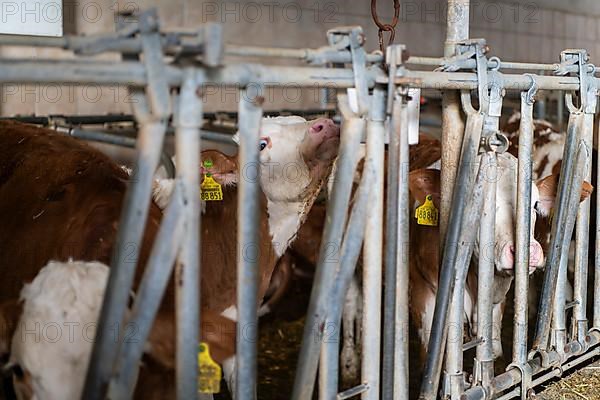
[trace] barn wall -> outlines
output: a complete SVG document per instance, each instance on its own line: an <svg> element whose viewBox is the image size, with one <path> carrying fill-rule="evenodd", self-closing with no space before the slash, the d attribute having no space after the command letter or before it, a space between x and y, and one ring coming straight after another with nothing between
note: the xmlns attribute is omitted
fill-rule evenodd
<svg viewBox="0 0 600 400"><path fill-rule="evenodd" d="M90 33L114 31L114 14L115 10L158 8L164 27L168 29L192 28L203 22L212 21L225 23L226 42L236 44L290 47L317 47L325 44L325 32L330 28L342 25L361 25L365 29L368 49L377 48L377 32L370 16L369 0L316 0L239 2L202 0L118 0L79 0L75 2L65 1L66 32ZM592 62L600 62L600 5L584 0L565 2L550 0L539 2L514 1L500 2L472 0L471 21L471 37L486 37L494 55L506 60L556 62L561 49L572 47L585 47L592 54ZM56 85L7 85L2 88L2 115L22 114L130 112L125 87L60 87ZM445 32L445 0L421 0L417 1L401 1L401 16L397 29L396 42L406 43L411 55L440 56ZM271 90L267 91L267 109L294 108L319 106L317 91L304 91L288 88L283 90ZM5 48L0 50L2 54L18 57L70 57L66 52L50 49ZM207 110L219 110L234 109L238 98L232 91L220 91L207 96ZM392 8L392 0L378 0L382 20L389 21Z"/></svg>

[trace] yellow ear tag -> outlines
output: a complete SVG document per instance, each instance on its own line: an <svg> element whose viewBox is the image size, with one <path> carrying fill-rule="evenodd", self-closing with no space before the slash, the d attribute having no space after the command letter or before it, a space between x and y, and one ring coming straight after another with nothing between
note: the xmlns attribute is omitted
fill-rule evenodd
<svg viewBox="0 0 600 400"><path fill-rule="evenodd" d="M201 185L201 199L205 201L223 201L223 194L222 189L220 184L214 180L211 174L206 173L204 177L203 181Z"/></svg>
<svg viewBox="0 0 600 400"><path fill-rule="evenodd" d="M198 383L198 389L199 393L220 393L220 383L222 374L220 366L211 358L208 344L204 342L200 342L198 350L198 364L199 368Z"/></svg>
<svg viewBox="0 0 600 400"><path fill-rule="evenodd" d="M206 201L223 201L223 196L222 189L220 184L214 180L211 173L205 173L203 181L201 184L201 200ZM213 166L212 160L208 159L203 161L203 165L205 169L210 170Z"/></svg>
<svg viewBox="0 0 600 400"><path fill-rule="evenodd" d="M436 226L438 225L438 211L435 206L432 199L432 195L427 195L424 203L415 210L415 218L417 218L417 222L419 225Z"/></svg>

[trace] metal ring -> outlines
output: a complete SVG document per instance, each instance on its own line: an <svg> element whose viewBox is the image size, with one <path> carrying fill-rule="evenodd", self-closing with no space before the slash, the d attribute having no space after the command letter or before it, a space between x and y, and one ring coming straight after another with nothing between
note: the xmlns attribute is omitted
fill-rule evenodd
<svg viewBox="0 0 600 400"><path fill-rule="evenodd" d="M489 67L489 63L492 62L496 63L494 66L489 68L492 71L497 71L499 70L501 65L501 61L499 57L495 56L491 57L490 57L488 61L488 65Z"/></svg>

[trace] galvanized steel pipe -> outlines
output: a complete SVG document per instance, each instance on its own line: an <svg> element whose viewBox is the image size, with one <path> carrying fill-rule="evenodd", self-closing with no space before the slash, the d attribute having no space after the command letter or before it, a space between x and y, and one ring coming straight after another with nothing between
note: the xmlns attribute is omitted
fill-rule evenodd
<svg viewBox="0 0 600 400"><path fill-rule="evenodd" d="M184 71L184 81L180 91L176 117L175 150L177 169L177 178L183 182L185 211L185 235L182 241L175 269L176 317L177 324L176 339L176 374L178 399L190 399L197 395L198 367L197 347L199 342L200 310L200 199L197 192L200 185L200 131L203 121L203 103L198 95L199 75L197 70L189 68Z"/></svg>
<svg viewBox="0 0 600 400"><path fill-rule="evenodd" d="M259 183L259 148L260 128L262 117L262 97L251 98L247 91L239 105L239 131L240 145L238 155L238 161L241 171L256 171L256 176L246 176L238 182L237 261L237 323L238 329L236 355L236 380L235 391L237 400L250 400L256 397L258 322L257 318L258 275L260 251L258 244L258 225L260 188Z"/></svg>
<svg viewBox="0 0 600 400"><path fill-rule="evenodd" d="M323 338L323 326L327 316L328 294L335 276L335 264L326 254L327 248L340 249L344 227L353 184L354 173L358 160L358 151L365 128L365 120L352 116L346 97L340 95L339 103L345 117L342 127L339 154L331 198L327 205L327 213L315 276L305 323L297 370L293 388L292 399L297 400L310 400L312 396L319 359L320 348Z"/></svg>
<svg viewBox="0 0 600 400"><path fill-rule="evenodd" d="M381 87L376 87L373 92L367 126L367 138L365 166L374 170L372 189L365 228L363 267L363 298L364 302L362 328L362 381L369 383L369 389L361 395L361 399L375 400L379 399L380 380L381 322L382 269L383 261L382 253L383 231L383 211L384 203L383 199L384 179L384 141L385 131L384 126L386 102L386 90Z"/></svg>
<svg viewBox="0 0 600 400"><path fill-rule="evenodd" d="M466 228L462 226L468 195L471 194L473 168L477 156L483 124L483 115L471 109L468 114L462 153L460 159L457 183L453 190L452 206L445 243L442 264L440 270L439 285L437 293L432 326L428 347L428 352L423 374L421 386L420 398L429 400L436 397L445 345L448 327L446 323L448 318L450 297L454 286L456 274L455 266L460 235ZM465 93L465 97L469 95Z"/></svg>
<svg viewBox="0 0 600 400"><path fill-rule="evenodd" d="M521 92L521 116L519 134L518 155L517 197L515 258L514 263L515 280L513 336L513 357L512 362L518 365L526 364L527 358L528 301L530 257L532 171L532 156L534 135L533 114L533 99L528 92Z"/></svg>

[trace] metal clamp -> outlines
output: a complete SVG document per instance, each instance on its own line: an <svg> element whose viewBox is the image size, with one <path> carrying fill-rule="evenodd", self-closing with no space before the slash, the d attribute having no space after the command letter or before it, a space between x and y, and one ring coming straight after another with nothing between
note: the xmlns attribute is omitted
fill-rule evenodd
<svg viewBox="0 0 600 400"><path fill-rule="evenodd" d="M512 363L507 367L507 371L508 369L515 368L519 370L521 374L521 380L520 384L521 390L521 400L527 400L530 393L529 391L532 385L532 375L533 375L531 366L527 363L521 364Z"/></svg>
<svg viewBox="0 0 600 400"><path fill-rule="evenodd" d="M548 353L547 350L543 349L532 349L529 353L527 359L528 357L528 361L531 361L537 355L539 355L541 360L541 367L544 369L548 368L552 365L550 362L550 358Z"/></svg>
<svg viewBox="0 0 600 400"><path fill-rule="evenodd" d="M580 81L580 106L576 107L573 102L573 94L570 92L565 93L565 100L568 108L571 113L578 112L583 112L587 114L591 114L595 113L598 91L593 81L593 77L595 68L592 64L588 63L590 57L585 49L568 49L561 52L561 66L556 74L564 75L570 72L576 72ZM576 71L574 67L577 67Z"/></svg>
<svg viewBox="0 0 600 400"><path fill-rule="evenodd" d="M140 33L144 58L143 62L145 66L148 78L147 95L149 101L151 114L160 119L166 119L170 116L171 112L170 92L169 85L165 78L166 76L166 69L163 55L157 14L156 9L151 9L140 14L139 21Z"/></svg>
<svg viewBox="0 0 600 400"><path fill-rule="evenodd" d="M480 151L485 152L494 152L500 154L506 152L510 146L510 142L508 138L503 134L499 132L495 132L497 133L485 136L482 136L480 142Z"/></svg>
<svg viewBox="0 0 600 400"><path fill-rule="evenodd" d="M356 90L359 115L366 115L369 109L369 98L367 74L367 55L364 46L365 40L365 36L361 27L356 26L332 29L327 32L328 41L330 45L338 49L349 48L351 55L352 65L354 76L354 82Z"/></svg>
<svg viewBox="0 0 600 400"><path fill-rule="evenodd" d="M443 60L441 65L435 71L448 72L455 72L464 69L470 69L471 59L480 57L487 52L487 48L485 39L469 39L471 40L464 41L457 44L457 54L454 56L448 57Z"/></svg>

